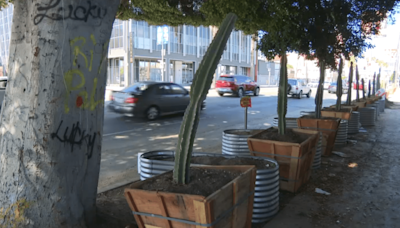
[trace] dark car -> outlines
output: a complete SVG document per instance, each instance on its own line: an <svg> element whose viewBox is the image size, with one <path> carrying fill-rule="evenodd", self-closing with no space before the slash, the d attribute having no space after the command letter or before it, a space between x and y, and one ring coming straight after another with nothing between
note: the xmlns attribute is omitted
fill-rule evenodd
<svg viewBox="0 0 400 228"><path fill-rule="evenodd" d="M221 75L219 79L216 83L216 89L219 95L222 96L225 94L232 94L241 97L247 94L251 94L255 96L258 96L260 91L260 87L251 79L247 76L239 75Z"/></svg>
<svg viewBox="0 0 400 228"><path fill-rule="evenodd" d="M120 91L113 91L111 95L111 103L107 106L111 111L133 117L144 117L150 120L155 120L161 115L171 114L175 113L184 112L189 104L190 99L188 90L177 84L164 82L139 82ZM204 100L201 109L205 109L205 102Z"/></svg>

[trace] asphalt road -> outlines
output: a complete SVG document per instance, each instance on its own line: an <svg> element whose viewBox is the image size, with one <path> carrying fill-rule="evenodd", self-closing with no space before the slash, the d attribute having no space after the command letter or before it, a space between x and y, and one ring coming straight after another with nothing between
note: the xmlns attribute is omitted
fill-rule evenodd
<svg viewBox="0 0 400 228"><path fill-rule="evenodd" d="M176 145L183 114L163 117L156 121L150 122L145 120L126 117L111 112L106 109L105 113L102 154L99 188L100 192L134 180L139 179L137 171L137 159L138 153L157 150L174 150ZM202 112L194 148L194 152L204 152L221 153L222 132L227 129L239 129L244 128L244 109L240 107L239 98L231 96L219 97L215 91L210 90L207 99L207 108ZM265 129L272 125L273 118L277 116L277 88L262 88L259 97L252 97L252 107L248 111L248 129ZM310 98L303 97L302 99L292 98L288 98L288 106L287 117L300 117L300 111L313 111L315 106L314 103L315 87ZM328 106L334 104L336 100L336 95L325 91L323 106ZM342 98L343 102L347 96L346 94Z"/></svg>

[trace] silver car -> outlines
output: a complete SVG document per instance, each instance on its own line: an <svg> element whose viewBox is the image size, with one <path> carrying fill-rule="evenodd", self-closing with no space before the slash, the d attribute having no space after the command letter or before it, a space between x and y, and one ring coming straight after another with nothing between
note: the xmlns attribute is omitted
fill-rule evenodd
<svg viewBox="0 0 400 228"><path fill-rule="evenodd" d="M305 81L300 79L288 79L288 90L287 94L292 96L293 97L298 97L300 100L304 94L307 98L309 98L311 94L312 91L310 87L308 87Z"/></svg>
<svg viewBox="0 0 400 228"><path fill-rule="evenodd" d="M337 88L337 84L336 82L332 82L332 84L331 82L328 88L328 93L336 93ZM346 85L342 85L342 92L345 94L349 93L348 92L348 87Z"/></svg>

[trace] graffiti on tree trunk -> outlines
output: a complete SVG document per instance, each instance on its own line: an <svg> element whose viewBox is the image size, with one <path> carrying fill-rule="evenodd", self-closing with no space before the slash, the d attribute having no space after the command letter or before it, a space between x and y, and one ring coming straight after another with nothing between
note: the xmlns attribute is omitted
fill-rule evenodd
<svg viewBox="0 0 400 228"><path fill-rule="evenodd" d="M78 58L84 61L84 65L88 72L92 72L93 66L93 62L94 52L101 54L101 58L99 66L97 70L97 74L100 74L103 66L103 61L106 57L107 53L108 42L106 42L100 46L95 39L94 35L90 35L90 43L94 48L84 51L87 44L87 39L81 36L75 38L70 41L70 45L72 50L72 64L75 68L68 71L64 74L64 78L66 86L66 93L64 101L64 109L65 113L69 113L70 109L70 104L71 94L74 90L78 92L75 102L77 108L88 109L92 111L100 104L103 104L104 100L103 99L95 100L96 90L97 92L98 78L96 77L93 78L93 86L90 93L85 89L86 83L86 79L81 67L78 63ZM79 81L76 84L76 78Z"/></svg>
<svg viewBox="0 0 400 228"><path fill-rule="evenodd" d="M86 144L87 148L87 158L89 159L92 157L93 153L94 146L96 138L97 133L86 133L86 130L81 130L79 121L72 125L71 129L67 126L64 131L60 136L60 129L63 124L63 121L61 121L56 131L50 135L52 139L56 139L63 143L68 144L71 146L71 153L73 152L75 144L76 145L80 147L84 144Z"/></svg>
<svg viewBox="0 0 400 228"><path fill-rule="evenodd" d="M74 20L87 22L90 17L94 19L103 19L107 13L107 8L102 8L96 5L92 5L92 1L86 1L87 5L83 6L83 5L74 6L70 4L65 7L62 3L60 6L61 0L52 0L45 6L38 6L37 8L38 14L34 18L34 24L37 25L42 22L44 18L48 18L48 19L57 21L69 19Z"/></svg>

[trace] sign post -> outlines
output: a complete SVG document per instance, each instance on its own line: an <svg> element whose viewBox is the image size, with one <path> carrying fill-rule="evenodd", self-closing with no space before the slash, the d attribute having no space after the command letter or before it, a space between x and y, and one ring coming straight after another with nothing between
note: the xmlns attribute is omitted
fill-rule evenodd
<svg viewBox="0 0 400 228"><path fill-rule="evenodd" d="M247 119L248 113L248 107L252 107L251 104L251 97L247 96L245 96L241 98L240 103L241 107L245 108L245 116L244 129L247 129L247 121L248 117Z"/></svg>

